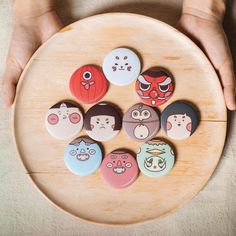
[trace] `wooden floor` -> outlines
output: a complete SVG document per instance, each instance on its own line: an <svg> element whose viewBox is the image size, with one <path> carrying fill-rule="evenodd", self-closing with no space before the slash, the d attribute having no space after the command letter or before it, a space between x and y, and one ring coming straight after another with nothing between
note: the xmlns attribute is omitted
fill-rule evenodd
<svg viewBox="0 0 236 236"><path fill-rule="evenodd" d="M235 114L230 116L228 139L223 155L218 167L210 181L204 189L189 204L172 215L155 222L126 228L108 228L85 223L57 209L44 199L33 186L31 182L26 178L24 170L21 165L16 156L12 140L10 116L10 111L6 111L1 106L0 113L1 120L0 125L0 201L0 235L132 235L225 235L236 235L236 199L235 201L236 190L236 122ZM66 0L59 4L58 9L59 14L65 23L69 23L83 17L100 13L118 11L139 13L157 18L174 26L180 14L181 1L126 1L101 1L89 0L89 4L84 1ZM11 3L6 0L0 0L0 76L2 75L4 66L3 62L5 58L12 28L12 24ZM232 49L235 60L236 58L236 45L233 45L233 38L236 38L236 16L233 20L233 15L236 15L236 2L235 6L231 7L226 17L226 29Z"/></svg>

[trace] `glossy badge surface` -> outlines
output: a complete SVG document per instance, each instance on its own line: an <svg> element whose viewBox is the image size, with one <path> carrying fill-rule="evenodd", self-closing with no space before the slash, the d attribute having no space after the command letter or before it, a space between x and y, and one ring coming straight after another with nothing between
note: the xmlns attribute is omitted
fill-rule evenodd
<svg viewBox="0 0 236 236"><path fill-rule="evenodd" d="M144 103L150 106L156 107L163 104L169 99L172 94L174 89L174 85L173 80L170 74L165 70L155 67L144 72L140 75L136 81L136 85L135 86L136 92L141 99L143 103Z"/></svg>
<svg viewBox="0 0 236 236"><path fill-rule="evenodd" d="M73 96L75 97L82 103L88 104L97 102L98 101L105 95L108 88L108 82L105 76L100 68L96 66L90 65L85 65L76 70L71 77L69 87L70 85L70 90Z"/></svg>
<svg viewBox="0 0 236 236"><path fill-rule="evenodd" d="M153 108L143 104L140 103L135 105L128 109L128 111L124 114L123 121L123 127L127 135L127 136L136 141L140 142L144 142L153 138L157 133L160 127L160 121L159 117L157 113Z"/></svg>
<svg viewBox="0 0 236 236"><path fill-rule="evenodd" d="M137 163L134 157L130 154L126 152L120 151L113 151L113 152L107 155L104 159L101 166L101 173L106 182L112 187L115 188L124 188L129 186L135 181L137 177L139 172Z"/></svg>
<svg viewBox="0 0 236 236"><path fill-rule="evenodd" d="M138 57L132 50L125 48L117 48L113 50L105 57L105 58L103 62L103 71L107 79L113 84L119 86L124 86L129 84L133 82L137 78L139 74L141 69L141 65L140 61Z"/></svg>
<svg viewBox="0 0 236 236"><path fill-rule="evenodd" d="M64 156L64 160L65 164L70 171L76 175L81 176L85 176L94 173L99 167L101 163L102 159L102 152L98 144L90 138L82 137L83 138L78 138L68 144L67 148L65 150Z"/></svg>
<svg viewBox="0 0 236 236"><path fill-rule="evenodd" d="M196 129L198 125L199 121L197 113L195 109L190 105L181 101L178 101L173 103L166 107L162 113L161 118L161 124L162 128L166 133L167 136L173 139L180 140L185 139L192 135Z"/></svg>
<svg viewBox="0 0 236 236"><path fill-rule="evenodd" d="M122 120L120 115L118 111L111 105L107 103L100 103L95 105L88 110L85 115L84 124L85 129L88 135L95 140L100 141L107 141L115 137L119 132L121 128L122 124Z"/></svg>
<svg viewBox="0 0 236 236"><path fill-rule="evenodd" d="M83 124L83 117L81 112L78 107L77 107L71 103L67 102L59 102L50 108L47 113L45 123L46 123L46 127L49 133L54 137L58 139L66 139L71 137L77 134L81 131Z"/></svg>
<svg viewBox="0 0 236 236"><path fill-rule="evenodd" d="M160 177L168 174L170 170L171 170L174 164L175 160L175 155L173 150L169 144L164 141L156 139L149 141L142 145L137 156L137 160L139 168L144 175L151 177Z"/></svg>

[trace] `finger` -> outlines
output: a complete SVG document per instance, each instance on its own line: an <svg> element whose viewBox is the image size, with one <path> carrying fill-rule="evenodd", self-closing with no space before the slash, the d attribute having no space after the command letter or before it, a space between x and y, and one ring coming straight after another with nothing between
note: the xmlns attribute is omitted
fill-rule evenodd
<svg viewBox="0 0 236 236"><path fill-rule="evenodd" d="M236 110L236 99L235 95L236 91L236 85L234 72L232 62L230 59L229 61L223 64L223 65L218 72L221 78L222 83L223 87L224 95L226 103L227 108L230 110Z"/></svg>
<svg viewBox="0 0 236 236"><path fill-rule="evenodd" d="M3 77L2 85L3 93L3 99L4 105L5 107L9 107L13 104L15 96L16 88L17 83L22 72L22 69L20 65L16 63L13 59L9 58L7 60L5 71Z"/></svg>

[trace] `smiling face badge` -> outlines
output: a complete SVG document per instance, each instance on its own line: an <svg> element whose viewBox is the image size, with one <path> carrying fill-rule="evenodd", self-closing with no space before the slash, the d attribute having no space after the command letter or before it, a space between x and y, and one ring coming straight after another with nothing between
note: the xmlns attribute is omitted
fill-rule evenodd
<svg viewBox="0 0 236 236"><path fill-rule="evenodd" d="M166 132L167 136L173 139L178 140L186 139L187 138L193 134L197 127L199 122L198 118L197 113L192 106L183 102L179 101L173 103L166 107L162 113L161 119L161 123L162 129Z"/></svg>
<svg viewBox="0 0 236 236"><path fill-rule="evenodd" d="M137 160L139 168L142 172L144 174L150 177L160 177L168 174L169 172L173 167L175 160L175 155L170 145L165 142L161 140L154 140L156 139L149 141L141 146L139 153L137 155Z"/></svg>
<svg viewBox="0 0 236 236"><path fill-rule="evenodd" d="M99 167L101 163L102 158L102 154L101 150L99 146L96 142L91 139L87 138L77 138L68 145L65 151L64 156L64 161L67 167L70 171L76 175L81 176L85 176L94 173Z"/></svg>
<svg viewBox="0 0 236 236"><path fill-rule="evenodd" d="M88 135L95 140L100 141L107 141L113 138L118 134L120 130L122 125L122 121L119 113L114 107L109 104L105 103L99 103L89 109L86 114L85 117L84 123L85 129Z"/></svg>
<svg viewBox="0 0 236 236"><path fill-rule="evenodd" d="M113 151L113 152L107 155L104 159L101 166L101 172L104 179L108 184L114 188L124 188L132 184L136 179L138 175L138 168L137 163L133 156L131 154L121 151Z"/></svg>
<svg viewBox="0 0 236 236"><path fill-rule="evenodd" d="M136 82L135 88L138 95L141 98L142 102L150 106L156 107L163 104L169 99L173 92L174 88L173 80L171 76L167 72L162 69L156 68L152 68L142 73L138 78Z"/></svg>
<svg viewBox="0 0 236 236"><path fill-rule="evenodd" d="M134 52L129 49L125 48L119 48L112 50L105 58L103 62L103 71L107 79L112 83L118 86L124 86L129 84L133 82L137 78L139 74L141 69L141 65L140 61L138 57Z"/></svg>
<svg viewBox="0 0 236 236"><path fill-rule="evenodd" d="M50 108L47 113L45 123L46 123L46 127L49 133L54 137L60 139L66 139L71 137L79 133L82 128L83 124L83 117L79 108L72 104L68 102L59 102Z"/></svg>

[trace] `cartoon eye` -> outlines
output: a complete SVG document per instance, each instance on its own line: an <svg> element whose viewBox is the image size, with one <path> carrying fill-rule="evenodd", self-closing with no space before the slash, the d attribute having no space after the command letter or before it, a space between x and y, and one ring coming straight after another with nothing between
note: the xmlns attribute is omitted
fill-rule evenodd
<svg viewBox="0 0 236 236"><path fill-rule="evenodd" d="M118 63L115 63L116 66L118 66Z"/></svg>
<svg viewBox="0 0 236 236"><path fill-rule="evenodd" d="M167 92L169 89L169 85L159 85L159 90L162 92Z"/></svg>
<svg viewBox="0 0 236 236"><path fill-rule="evenodd" d="M129 57L125 56L124 59L125 60Z"/></svg>
<svg viewBox="0 0 236 236"><path fill-rule="evenodd" d="M74 156L78 153L74 150L71 150L70 153L70 155Z"/></svg>
<svg viewBox="0 0 236 236"><path fill-rule="evenodd" d="M148 84L140 83L140 88L142 91L146 91L150 89L150 84Z"/></svg>
<svg viewBox="0 0 236 236"><path fill-rule="evenodd" d="M140 112L138 110L134 110L133 112L132 110L131 116L132 118L136 119L138 119L136 118L140 116Z"/></svg>
<svg viewBox="0 0 236 236"><path fill-rule="evenodd" d="M94 155L96 152L94 149L90 149L89 152L90 155Z"/></svg>
<svg viewBox="0 0 236 236"><path fill-rule="evenodd" d="M116 55L115 59L119 60L119 57L117 56Z"/></svg>
<svg viewBox="0 0 236 236"><path fill-rule="evenodd" d="M133 165L129 162L124 165L128 168L131 168L132 166Z"/></svg>
<svg viewBox="0 0 236 236"><path fill-rule="evenodd" d="M113 166L114 165L110 162L109 162L105 165L109 168L112 168Z"/></svg>
<svg viewBox="0 0 236 236"><path fill-rule="evenodd" d="M146 110L143 110L141 114L142 114L142 117L143 115L146 119L150 117L151 116L150 111Z"/></svg>
<svg viewBox="0 0 236 236"><path fill-rule="evenodd" d="M92 77L92 76L91 72L87 71L86 70L83 74L83 78L86 80L90 80Z"/></svg>
<svg viewBox="0 0 236 236"><path fill-rule="evenodd" d="M126 67L128 64L129 63L125 63Z"/></svg>

